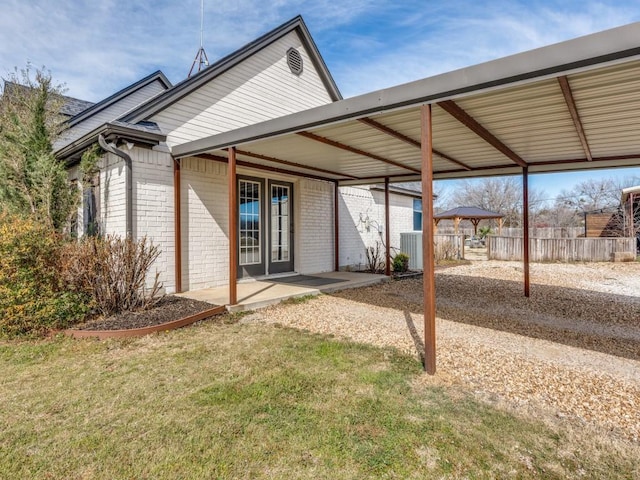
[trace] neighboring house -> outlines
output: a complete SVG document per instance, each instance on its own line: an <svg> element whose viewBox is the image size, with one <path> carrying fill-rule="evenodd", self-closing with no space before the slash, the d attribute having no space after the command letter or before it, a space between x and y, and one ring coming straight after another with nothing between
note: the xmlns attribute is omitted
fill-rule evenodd
<svg viewBox="0 0 640 480"><path fill-rule="evenodd" d="M640 252L640 186L634 186L622 190L620 203L619 207L606 211L602 210L589 212L584 212L585 226L585 231L584 233L586 237L636 237L637 251Z"/></svg>
<svg viewBox="0 0 640 480"><path fill-rule="evenodd" d="M385 238L385 192L384 185L376 185L340 187L339 217L340 221L340 268L345 268L358 270L366 267L367 258L365 253L367 248L379 246L380 252L384 256ZM392 255L400 251L400 233L422 230L421 188L418 182L400 184L391 185L389 189L390 244Z"/></svg>
<svg viewBox="0 0 640 480"><path fill-rule="evenodd" d="M209 155L174 160L170 149L182 143L326 104L342 98L302 19L297 17L175 86L171 85L161 72L157 72L94 105L71 99L67 107L69 129L55 148L57 156L69 164L71 177L81 182L79 162L84 151L100 139L107 152L101 159L99 173L85 189L83 205L79 212L81 230L89 234L95 224L103 234L131 235L134 239L149 236L162 252L155 266L167 292L191 290L228 284L228 185L226 160ZM238 277L252 277L285 272L315 273L334 270L334 190L338 185L309 169L287 164L281 168L267 167L248 152L238 152L238 184L239 244ZM256 162L255 167L242 162L243 157ZM177 260L183 267L174 275ZM350 235L346 226L345 239Z"/></svg>

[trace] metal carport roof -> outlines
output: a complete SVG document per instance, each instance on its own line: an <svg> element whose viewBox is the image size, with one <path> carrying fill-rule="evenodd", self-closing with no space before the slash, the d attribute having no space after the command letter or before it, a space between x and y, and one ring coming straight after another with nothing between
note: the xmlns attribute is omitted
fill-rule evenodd
<svg viewBox="0 0 640 480"><path fill-rule="evenodd" d="M423 233L425 349L425 369L432 374L436 370L434 257L432 179L438 179L523 173L523 263L525 297L529 292L528 173L638 165L640 155L640 22L614 29L387 89L382 90L172 147L172 154L177 158L200 155L229 163L229 278L236 278L237 220L236 166L252 166L322 178L340 184L385 182L386 225L389 225L388 182L422 179ZM336 269L338 256L338 189L334 188L334 224ZM230 303L236 299L236 281L230 283ZM179 184L179 163L175 163L175 174ZM387 266L390 259L387 228Z"/></svg>
<svg viewBox="0 0 640 480"><path fill-rule="evenodd" d="M433 105L433 170L435 179L512 174L520 173L526 165L531 173L639 165L640 154L640 22L625 26L352 98L272 120L175 146L171 152L178 158L206 153L226 158L226 147L237 146L239 161L314 175L347 184L380 182L387 176L392 182L420 179L420 105Z"/></svg>

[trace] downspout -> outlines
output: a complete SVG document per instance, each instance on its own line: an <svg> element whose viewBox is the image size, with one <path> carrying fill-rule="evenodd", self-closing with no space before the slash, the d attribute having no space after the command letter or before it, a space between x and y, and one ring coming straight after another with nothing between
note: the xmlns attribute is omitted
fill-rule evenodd
<svg viewBox="0 0 640 480"><path fill-rule="evenodd" d="M101 133L98 137L98 143L102 149L123 159L126 167L125 174L126 191L125 194L126 216L126 236L129 238L133 238L133 231L132 227L133 223L133 216L132 193L133 188L132 177L132 159L128 154L117 148L114 143L108 144Z"/></svg>

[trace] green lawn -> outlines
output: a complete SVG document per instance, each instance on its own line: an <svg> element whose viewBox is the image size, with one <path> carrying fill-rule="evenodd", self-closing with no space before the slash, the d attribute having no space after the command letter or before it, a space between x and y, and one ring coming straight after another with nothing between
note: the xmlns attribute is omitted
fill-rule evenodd
<svg viewBox="0 0 640 480"><path fill-rule="evenodd" d="M412 386L412 380L423 373L415 359L394 352L265 325L208 323L139 340L102 342L59 339L34 342L0 343L0 479L41 479L284 478L334 479L393 478L638 478L638 448L622 442L612 442L520 419L443 388Z"/></svg>

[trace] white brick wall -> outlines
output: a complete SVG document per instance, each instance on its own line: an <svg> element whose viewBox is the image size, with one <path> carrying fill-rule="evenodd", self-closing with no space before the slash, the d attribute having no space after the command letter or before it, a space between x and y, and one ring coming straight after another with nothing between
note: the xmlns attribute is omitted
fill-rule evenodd
<svg viewBox="0 0 640 480"><path fill-rule="evenodd" d="M138 240L146 236L160 249L160 255L153 265L151 270L152 276L157 271L167 293L175 293L175 249L174 228L173 161L170 155L165 152L134 147L129 153L132 157L133 185L133 238Z"/></svg>
<svg viewBox="0 0 640 480"><path fill-rule="evenodd" d="M125 175L125 165L123 160L115 155L108 153L103 158L101 163L100 180L100 223L101 231L105 234L110 234L122 236L126 236Z"/></svg>
<svg viewBox="0 0 640 480"><path fill-rule="evenodd" d="M129 153L132 158L132 170L133 238L137 240L147 235L160 250L160 255L152 267L151 272L154 276L156 271L160 273L159 279L167 293L175 293L174 269L175 263L173 181L173 168L171 156L165 152L134 147ZM125 164L122 159L112 154L106 154L101 161L99 213L101 233L126 237L126 199Z"/></svg>
<svg viewBox="0 0 640 480"><path fill-rule="evenodd" d="M187 158L182 160L181 168L182 270L182 290L195 290L203 288L228 285L228 199L227 168L225 164L203 159Z"/></svg>
<svg viewBox="0 0 640 480"><path fill-rule="evenodd" d="M226 164L195 158L187 158L182 161L181 171L182 231L182 249L183 267L182 274L183 290L189 290L228 285L228 191L227 168ZM263 172L239 168L237 173L254 177L287 181L294 183L294 252L295 270L301 273L316 273L333 270L333 187L332 183L274 175L267 175Z"/></svg>
<svg viewBox="0 0 640 480"><path fill-rule="evenodd" d="M296 269L299 273L306 274L330 271L334 270L334 227L333 214L334 210L333 203L333 184L326 182L307 179L303 179L298 182L297 207L296 243L297 243Z"/></svg>
<svg viewBox="0 0 640 480"><path fill-rule="evenodd" d="M374 246L376 241L380 241L380 248L384 253L385 231L385 214L384 191L372 190L367 186L360 187L340 187L339 207L340 225L340 267L366 268L366 258L365 251L367 247ZM390 243L392 256L400 250L400 232L413 231L413 198L411 197L390 192Z"/></svg>
<svg viewBox="0 0 640 480"><path fill-rule="evenodd" d="M228 285L228 194L227 165L209 160L186 158L181 162L182 287L184 291ZM172 159L168 153L134 147L130 153L133 160L133 233L136 240L146 235L162 251L153 268L158 271L167 293L175 292L174 272L175 262L173 184L173 170ZM294 250L295 270L304 274L315 273L333 270L334 241L333 224L333 183L275 175L266 175L262 172L239 168L238 173L255 177L288 181L294 183L294 229L295 243ZM121 159L109 154L105 160L101 175L101 218L104 232L122 236L126 235L124 163Z"/></svg>

